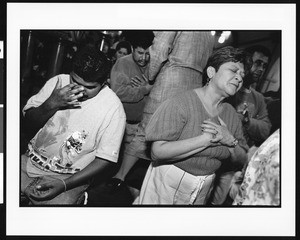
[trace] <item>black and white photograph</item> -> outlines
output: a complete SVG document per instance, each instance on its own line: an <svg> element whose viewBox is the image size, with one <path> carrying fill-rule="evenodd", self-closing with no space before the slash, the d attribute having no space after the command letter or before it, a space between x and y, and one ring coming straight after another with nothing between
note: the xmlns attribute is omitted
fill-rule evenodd
<svg viewBox="0 0 300 240"><path fill-rule="evenodd" d="M108 30L34 31L21 31L21 106L22 110L21 125L21 206L36 205L124 206L139 205L172 205L231 206L237 205L280 206L280 161L279 157L281 116L280 107L281 94L280 89L281 31L194 31ZM110 92L108 96L87 111L89 101L106 91ZM215 76L220 78L221 86L213 81ZM259 148L266 140L267 147ZM222 64L228 67L222 71ZM185 94L193 97L187 100Z"/></svg>
<svg viewBox="0 0 300 240"><path fill-rule="evenodd" d="M6 103L7 107L6 142L6 187L11 189L6 194L6 235L61 235L120 236L144 235L201 236L282 236L295 234L295 175L287 170L295 167L294 139L295 98L295 4L244 5L240 4L109 4L7 3L7 80ZM152 226L154 222L160 226L154 234ZM57 228L48 228L46 223L53 224L54 220ZM71 10L73 15L68 18L61 18ZM112 224L118 217L118 228ZM186 12L178 17L176 11ZM39 226L32 229L32 221ZM112 12L117 13L112 21ZM254 10L257 18L252 18Z"/></svg>

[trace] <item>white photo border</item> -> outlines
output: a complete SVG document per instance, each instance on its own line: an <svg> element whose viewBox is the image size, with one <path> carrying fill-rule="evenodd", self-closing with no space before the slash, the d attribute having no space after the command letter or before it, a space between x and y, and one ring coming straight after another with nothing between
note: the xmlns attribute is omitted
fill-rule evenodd
<svg viewBox="0 0 300 240"><path fill-rule="evenodd" d="M296 4L139 4L69 3L7 3L7 139L7 155L6 204L7 208L6 225L7 236L14 235L51 235L125 236L129 235L152 236L268 236L295 236L295 102L296 85L295 81L296 39ZM281 188L282 203L280 208L174 208L170 207L144 208L135 207L121 208L104 207L100 208L39 207L35 208L19 207L19 142L20 124L19 120L20 92L19 72L20 66L20 30L26 30L62 29L86 29L117 30L121 29L190 30L282 30L282 102L281 157L282 161Z"/></svg>

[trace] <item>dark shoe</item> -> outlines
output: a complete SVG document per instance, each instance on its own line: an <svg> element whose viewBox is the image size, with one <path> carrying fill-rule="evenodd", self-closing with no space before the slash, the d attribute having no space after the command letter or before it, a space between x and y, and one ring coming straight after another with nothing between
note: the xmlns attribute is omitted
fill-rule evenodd
<svg viewBox="0 0 300 240"><path fill-rule="evenodd" d="M116 178L112 178L106 183L106 187L111 191L114 192L125 188L126 186L126 184L120 179Z"/></svg>
<svg viewBox="0 0 300 240"><path fill-rule="evenodd" d="M134 199L129 190L126 183L125 184L122 180L115 178L113 178L108 180L108 181L90 189L89 188L88 194L88 198L87 205L90 206L131 206Z"/></svg>

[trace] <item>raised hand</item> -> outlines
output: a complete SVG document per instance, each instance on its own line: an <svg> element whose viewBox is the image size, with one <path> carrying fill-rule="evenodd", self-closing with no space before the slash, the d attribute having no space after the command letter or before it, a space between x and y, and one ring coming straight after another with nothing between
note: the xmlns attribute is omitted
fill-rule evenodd
<svg viewBox="0 0 300 240"><path fill-rule="evenodd" d="M67 85L63 87L62 86L62 82L60 78L59 78L48 100L50 107L54 109L69 108L74 108L79 107L80 103L80 102L77 100L83 96L84 87L73 83Z"/></svg>
<svg viewBox="0 0 300 240"><path fill-rule="evenodd" d="M31 194L30 192L30 197L37 201L42 201L49 200L54 198L60 194L65 190L65 186L62 180L54 180L52 181L37 185L33 188Z"/></svg>

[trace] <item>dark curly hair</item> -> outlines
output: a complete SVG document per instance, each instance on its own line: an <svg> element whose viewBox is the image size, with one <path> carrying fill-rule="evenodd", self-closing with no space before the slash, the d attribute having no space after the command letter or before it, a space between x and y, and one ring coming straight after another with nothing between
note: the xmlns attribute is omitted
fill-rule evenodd
<svg viewBox="0 0 300 240"><path fill-rule="evenodd" d="M87 82L98 82L102 84L102 83L106 81L109 73L110 67L110 63L104 53L92 46L87 45L80 50L79 50L74 59L73 64L73 71Z"/></svg>
<svg viewBox="0 0 300 240"><path fill-rule="evenodd" d="M267 57L271 58L269 57L271 57L271 52L267 47L260 45L255 45L247 48L245 48L245 52L246 51L252 55L256 52L257 52L261 53Z"/></svg>
<svg viewBox="0 0 300 240"><path fill-rule="evenodd" d="M130 54L132 51L132 47L130 43L131 42L125 41L120 41L117 45L116 47L116 51L121 50L119 49L123 48L127 49L128 54Z"/></svg>
<svg viewBox="0 0 300 240"><path fill-rule="evenodd" d="M153 31L145 30L136 30L138 31L133 31L131 32L132 36L130 40L129 40L132 45L133 49L136 49L137 47L141 47L144 49L148 49L152 44L152 40L153 42L154 36Z"/></svg>
<svg viewBox="0 0 300 240"><path fill-rule="evenodd" d="M243 49L241 48L235 48L231 46L227 46L222 48L215 50L209 58L203 72L203 86L207 83L208 79L207 73L207 69L209 66L214 67L217 72L219 68L222 64L223 64L227 62L240 62L245 65L244 66L245 72L246 75L249 71L252 65L252 56Z"/></svg>

